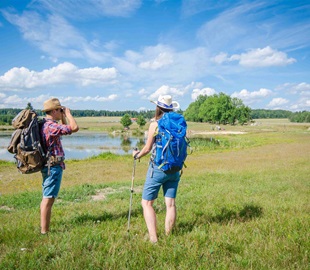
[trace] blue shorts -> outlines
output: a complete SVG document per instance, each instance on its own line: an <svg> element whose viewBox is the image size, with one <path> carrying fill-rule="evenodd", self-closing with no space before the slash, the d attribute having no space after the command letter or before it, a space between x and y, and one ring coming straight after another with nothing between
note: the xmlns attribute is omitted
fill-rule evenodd
<svg viewBox="0 0 310 270"><path fill-rule="evenodd" d="M42 185L43 197L44 198L56 198L58 195L62 178L63 168L59 165L54 166L50 167L50 175L48 175L48 167L44 167L41 171L43 179Z"/></svg>
<svg viewBox="0 0 310 270"><path fill-rule="evenodd" d="M148 170L143 190L142 197L145 200L151 201L157 198L161 185L163 188L163 193L164 197L175 198L176 198L177 191L180 178L180 174L179 172L168 174L165 173L156 166L157 165L150 164Z"/></svg>

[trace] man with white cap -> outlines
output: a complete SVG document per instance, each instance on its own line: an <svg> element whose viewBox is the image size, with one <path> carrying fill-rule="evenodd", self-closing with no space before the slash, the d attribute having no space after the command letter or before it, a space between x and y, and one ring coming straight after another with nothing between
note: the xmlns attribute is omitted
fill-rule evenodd
<svg viewBox="0 0 310 270"><path fill-rule="evenodd" d="M135 159L139 159L152 151L151 159L148 170L147 175L142 194L142 203L144 218L148 229L149 239L152 243L156 243L158 239L157 235L156 214L153 207L153 204L159 193L160 187L162 187L164 194L166 207L165 230L166 235L168 235L174 226L176 219L176 207L175 202L180 176L180 172L165 173L157 166L152 162L156 153L156 141L158 138L158 120L161 119L164 114L170 112L179 108L179 103L175 101L172 101L172 97L168 95L159 96L158 101L151 101L157 105L156 107L154 121L151 122L148 132L147 142L141 151L135 150L133 152L133 156Z"/></svg>
<svg viewBox="0 0 310 270"><path fill-rule="evenodd" d="M44 102L43 109L42 111L46 113L45 122L41 131L42 138L44 139L46 147L48 151L49 158L46 166L41 171L43 179L42 186L43 196L40 207L41 213L41 234L48 234L52 209L55 199L58 195L62 178L62 174L65 167L64 160L65 156L61 141L61 135L69 135L79 130L79 128L71 113L69 108L62 106L57 98L52 98ZM67 125L67 119L69 123Z"/></svg>

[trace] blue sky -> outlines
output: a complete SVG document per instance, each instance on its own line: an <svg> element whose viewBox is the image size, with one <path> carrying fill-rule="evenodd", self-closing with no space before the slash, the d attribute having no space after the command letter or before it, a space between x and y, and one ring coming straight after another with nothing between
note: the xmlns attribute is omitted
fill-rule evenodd
<svg viewBox="0 0 310 270"><path fill-rule="evenodd" d="M156 100L160 94L171 94L184 111L199 95L210 95L221 92L242 99L244 103L253 109L282 109L294 111L310 110L310 1L266 1L165 0L24 0L0 0L0 108L24 108L30 101L35 109L41 109L44 101L51 97L58 97L64 105L74 109L117 110L143 110L154 109L154 105L148 100Z"/></svg>

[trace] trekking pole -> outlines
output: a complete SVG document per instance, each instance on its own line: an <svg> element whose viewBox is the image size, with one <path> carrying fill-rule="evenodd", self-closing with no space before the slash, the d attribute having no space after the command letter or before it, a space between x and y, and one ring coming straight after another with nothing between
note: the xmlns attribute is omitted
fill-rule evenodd
<svg viewBox="0 0 310 270"><path fill-rule="evenodd" d="M132 178L131 187L130 192L131 190L130 197L129 211L128 216L128 223L127 232L129 233L130 226L130 222L132 206L132 201L134 190L133 191L134 183L135 171L136 163L136 159L134 159L133 166ZM134 148L135 151L139 150L136 148Z"/></svg>

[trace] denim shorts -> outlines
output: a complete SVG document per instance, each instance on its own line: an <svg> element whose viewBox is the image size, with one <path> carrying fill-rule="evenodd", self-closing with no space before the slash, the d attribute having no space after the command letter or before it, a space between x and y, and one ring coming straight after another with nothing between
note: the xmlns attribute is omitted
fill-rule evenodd
<svg viewBox="0 0 310 270"><path fill-rule="evenodd" d="M143 190L142 197L145 200L151 201L157 198L161 185L163 189L163 193L164 197L175 198L177 193L178 186L180 178L180 172L170 173L169 174L165 173L156 166L151 163L149 166Z"/></svg>
<svg viewBox="0 0 310 270"><path fill-rule="evenodd" d="M41 171L43 179L42 185L43 197L44 198L56 198L58 195L62 178L63 168L59 165L54 166L50 167L50 175L48 175L48 168L44 167Z"/></svg>

